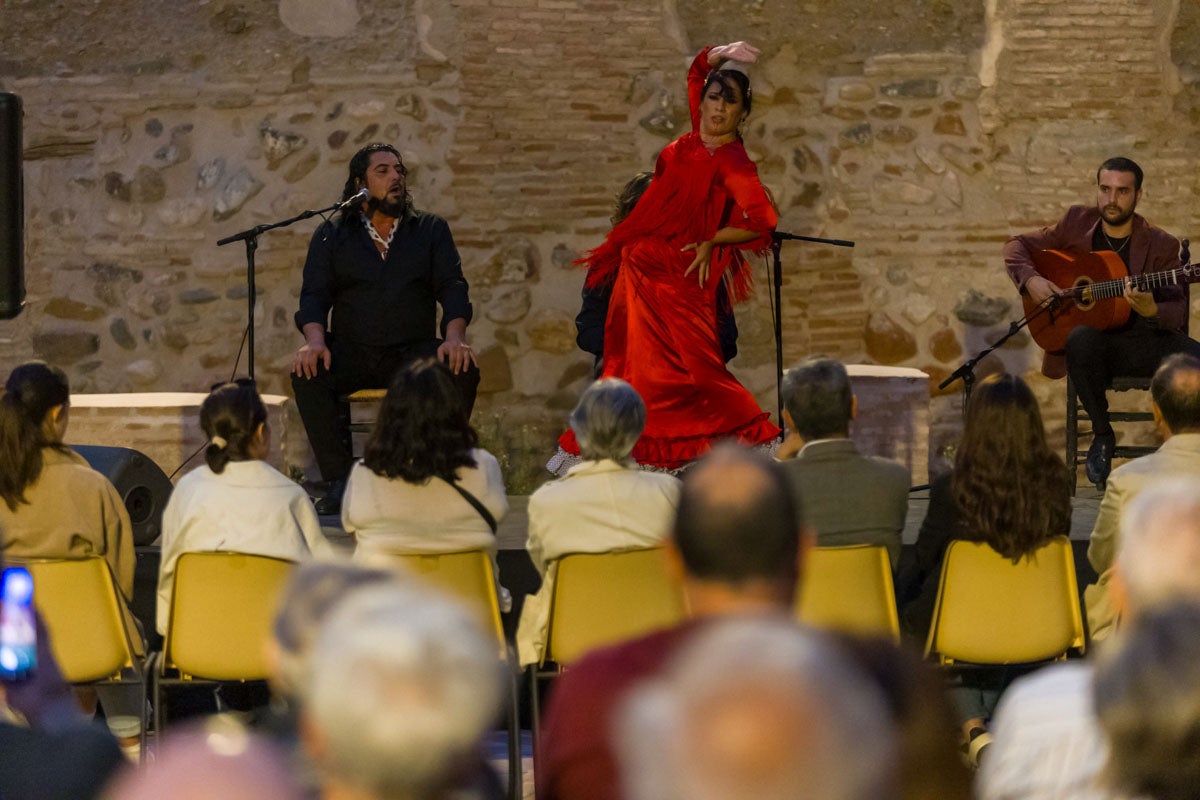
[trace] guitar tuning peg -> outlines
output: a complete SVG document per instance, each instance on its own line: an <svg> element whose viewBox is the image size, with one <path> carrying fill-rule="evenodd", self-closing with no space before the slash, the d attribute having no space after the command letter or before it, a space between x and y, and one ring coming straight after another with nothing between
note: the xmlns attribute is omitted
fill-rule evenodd
<svg viewBox="0 0 1200 800"><path fill-rule="evenodd" d="M1186 265L1190 263L1190 253L1189 249L1190 241L1186 238L1181 241L1180 264Z"/></svg>

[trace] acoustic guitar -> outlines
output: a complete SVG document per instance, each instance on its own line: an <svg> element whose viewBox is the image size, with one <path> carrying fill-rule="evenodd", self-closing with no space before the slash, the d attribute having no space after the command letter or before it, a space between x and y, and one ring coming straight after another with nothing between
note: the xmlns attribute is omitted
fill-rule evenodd
<svg viewBox="0 0 1200 800"><path fill-rule="evenodd" d="M1080 252L1043 250L1032 253L1032 259L1040 274L1062 289L1055 307L1031 320L1028 327L1036 343L1049 353L1062 353L1071 330L1080 325L1088 325L1101 330L1119 327L1128 322L1132 310L1124 296L1127 268L1118 254L1112 251ZM1135 289L1143 291L1174 285L1185 285L1200 280L1200 265L1185 264L1173 269L1139 275L1134 278ZM1027 318L1039 313L1039 306L1024 292L1021 296Z"/></svg>

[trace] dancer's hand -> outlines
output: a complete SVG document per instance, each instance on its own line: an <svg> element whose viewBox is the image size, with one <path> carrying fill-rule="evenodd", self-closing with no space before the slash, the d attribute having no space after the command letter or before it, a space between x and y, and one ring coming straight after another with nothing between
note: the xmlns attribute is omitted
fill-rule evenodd
<svg viewBox="0 0 1200 800"><path fill-rule="evenodd" d="M708 55L708 61L710 65L715 65L721 61L727 59L747 63L755 63L761 53L760 49L743 41L739 41L728 44L711 48Z"/></svg>
<svg viewBox="0 0 1200 800"><path fill-rule="evenodd" d="M710 275L712 251L715 245L713 241L709 240L696 243L690 243L681 248L681 251L696 251L696 256L691 264L685 271L685 277L694 271L698 272L699 285L703 289Z"/></svg>

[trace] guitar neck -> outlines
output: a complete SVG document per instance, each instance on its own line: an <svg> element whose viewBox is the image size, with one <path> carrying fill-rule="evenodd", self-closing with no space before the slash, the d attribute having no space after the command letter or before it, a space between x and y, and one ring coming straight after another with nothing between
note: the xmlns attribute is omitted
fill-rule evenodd
<svg viewBox="0 0 1200 800"><path fill-rule="evenodd" d="M1173 269L1133 276L1134 287L1139 291L1150 291L1154 289L1177 285L1184 285L1200 280L1200 266L1188 263ZM1092 297L1096 299L1102 299L1123 296L1125 289L1125 278L1095 282L1089 287Z"/></svg>

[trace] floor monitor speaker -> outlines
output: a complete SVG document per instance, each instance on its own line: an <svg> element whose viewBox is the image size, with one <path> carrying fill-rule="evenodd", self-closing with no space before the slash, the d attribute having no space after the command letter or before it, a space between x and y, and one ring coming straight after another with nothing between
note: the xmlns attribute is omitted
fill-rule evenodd
<svg viewBox="0 0 1200 800"><path fill-rule="evenodd" d="M162 516L173 487L167 476L156 463L140 452L129 448L104 446L72 445L72 449L88 461L92 468L104 474L116 488L129 514L133 528L134 545L145 546L152 544L161 534Z"/></svg>

